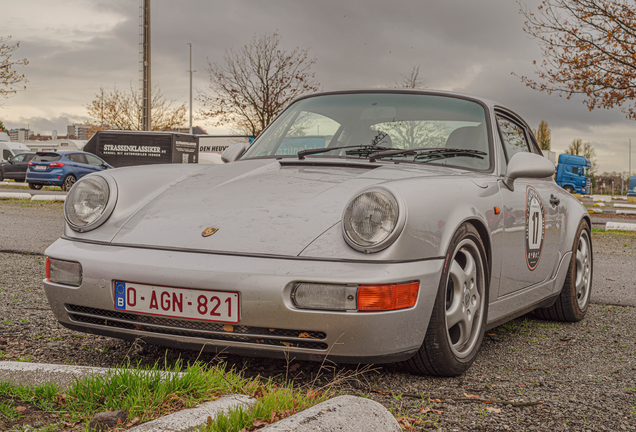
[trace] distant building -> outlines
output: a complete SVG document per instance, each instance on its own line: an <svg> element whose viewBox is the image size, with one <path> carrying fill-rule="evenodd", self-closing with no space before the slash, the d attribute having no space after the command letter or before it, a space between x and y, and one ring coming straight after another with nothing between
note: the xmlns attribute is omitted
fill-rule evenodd
<svg viewBox="0 0 636 432"><path fill-rule="evenodd" d="M21 128L17 129L11 129L8 131L11 139L11 141L21 142L25 141L29 139L29 129L25 128Z"/></svg>
<svg viewBox="0 0 636 432"><path fill-rule="evenodd" d="M79 124L67 125L67 136L71 137L72 135L76 139L83 140L87 140L89 131L92 127L89 125Z"/></svg>

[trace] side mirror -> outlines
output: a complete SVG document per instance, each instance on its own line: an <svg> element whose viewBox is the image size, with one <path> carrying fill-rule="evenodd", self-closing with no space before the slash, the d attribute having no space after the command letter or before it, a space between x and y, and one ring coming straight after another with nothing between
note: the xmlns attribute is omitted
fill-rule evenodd
<svg viewBox="0 0 636 432"><path fill-rule="evenodd" d="M518 178L544 178L554 176L555 169L555 165L548 159L542 156L531 153L521 152L515 154L509 161L505 176L503 180L504 184L512 191L514 190L514 180Z"/></svg>
<svg viewBox="0 0 636 432"><path fill-rule="evenodd" d="M235 161L241 157L245 152L250 145L246 143L236 143L231 145L222 153L221 158L223 162L227 163Z"/></svg>

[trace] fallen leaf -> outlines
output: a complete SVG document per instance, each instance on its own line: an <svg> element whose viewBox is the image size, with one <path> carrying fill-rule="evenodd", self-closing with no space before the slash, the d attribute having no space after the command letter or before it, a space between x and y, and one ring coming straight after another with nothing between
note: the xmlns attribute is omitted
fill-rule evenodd
<svg viewBox="0 0 636 432"><path fill-rule="evenodd" d="M615 281L615 279L611 278L607 278L607 280L611 281Z"/></svg>
<svg viewBox="0 0 636 432"><path fill-rule="evenodd" d="M289 370L290 372L294 372L300 368L300 364L298 363L294 364L289 368Z"/></svg>
<svg viewBox="0 0 636 432"><path fill-rule="evenodd" d="M211 416L208 416L207 419L207 424L210 425L212 424L213 420Z"/></svg>
<svg viewBox="0 0 636 432"><path fill-rule="evenodd" d="M497 413L501 413L501 409L492 407L486 407L486 410L490 412Z"/></svg>
<svg viewBox="0 0 636 432"><path fill-rule="evenodd" d="M301 338L311 338L311 336L306 332L301 332L298 337Z"/></svg>
<svg viewBox="0 0 636 432"><path fill-rule="evenodd" d="M136 424L140 421L140 419L139 417L135 417L124 426L129 427L130 427ZM211 418L212 417L208 417L208 423L210 422Z"/></svg>
<svg viewBox="0 0 636 432"><path fill-rule="evenodd" d="M263 419L257 418L255 420L254 418L253 424L254 426L259 427L265 426L269 424L269 422Z"/></svg>
<svg viewBox="0 0 636 432"><path fill-rule="evenodd" d="M480 398L480 396L478 395L472 395L465 393L462 394L466 397L473 398Z"/></svg>
<svg viewBox="0 0 636 432"><path fill-rule="evenodd" d="M233 332L234 326L227 324L226 323L223 327L223 330L227 332Z"/></svg>
<svg viewBox="0 0 636 432"><path fill-rule="evenodd" d="M20 413L20 414L24 414L27 410L27 408L23 406L19 406L14 409Z"/></svg>
<svg viewBox="0 0 636 432"><path fill-rule="evenodd" d="M438 399L434 399L433 402L438 403L445 403L445 401Z"/></svg>
<svg viewBox="0 0 636 432"><path fill-rule="evenodd" d="M270 332L274 332L276 330L272 328L269 329Z"/></svg>
<svg viewBox="0 0 636 432"><path fill-rule="evenodd" d="M388 396L390 394L379 390L371 390L371 392L373 392Z"/></svg>

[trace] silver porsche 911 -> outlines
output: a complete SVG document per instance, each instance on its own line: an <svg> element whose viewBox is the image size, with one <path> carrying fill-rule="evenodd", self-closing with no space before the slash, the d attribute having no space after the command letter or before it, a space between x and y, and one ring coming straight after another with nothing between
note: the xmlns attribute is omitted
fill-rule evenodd
<svg viewBox="0 0 636 432"><path fill-rule="evenodd" d="M513 112L493 102L464 95L427 91L373 90L314 94L294 101L248 148L237 143L224 152L225 165L156 165L118 169L86 176L75 184L65 202L66 234L47 249L47 271L44 287L54 313L64 326L79 331L181 348L260 356L358 363L400 362L413 373L449 376L463 373L474 361L486 330L531 311L547 320L574 321L583 319L589 304L592 276L592 250L589 215L578 201L553 182L554 164L543 156L528 125Z"/></svg>

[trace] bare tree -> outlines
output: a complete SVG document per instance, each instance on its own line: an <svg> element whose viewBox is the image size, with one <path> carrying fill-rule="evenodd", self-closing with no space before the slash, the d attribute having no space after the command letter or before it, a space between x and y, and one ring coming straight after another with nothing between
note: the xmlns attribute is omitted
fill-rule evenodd
<svg viewBox="0 0 636 432"><path fill-rule="evenodd" d="M396 88L400 88L421 89L426 88L426 82L420 76L420 65L416 65L406 74L400 74L401 80L396 83Z"/></svg>
<svg viewBox="0 0 636 432"><path fill-rule="evenodd" d="M20 89L26 89L25 85L28 81L25 75L19 73L14 68L17 66L25 66L29 63L26 58L18 60L12 60L12 53L19 48L20 42L10 44L11 36L0 37L0 98L7 98L16 93Z"/></svg>
<svg viewBox="0 0 636 432"><path fill-rule="evenodd" d="M533 129L533 132L542 150L550 150L551 144L551 131L549 127L547 122L541 119L538 129Z"/></svg>
<svg viewBox="0 0 636 432"><path fill-rule="evenodd" d="M214 119L215 126L228 124L241 133L253 136L257 136L291 101L300 96L318 91L320 87L311 68L317 60L308 56L309 49L296 48L291 51L286 51L280 47L281 36L277 33L253 36L250 43L235 51L231 48L226 50L222 65L208 61L207 71L210 77L210 82L207 88L211 94L198 90L197 100L205 107L198 112L202 117Z"/></svg>
<svg viewBox="0 0 636 432"><path fill-rule="evenodd" d="M581 138L573 139L565 153L573 155L579 155L585 157L589 159L592 165L590 170L592 174L596 173L598 169L598 164L596 158L596 151L589 142L583 142Z"/></svg>
<svg viewBox="0 0 636 432"><path fill-rule="evenodd" d="M543 0L535 13L524 6L520 11L525 17L524 31L538 40L544 58L535 71L540 80L536 81L524 76L519 77L525 84L533 89L570 98L577 95L583 96L583 102L590 109L620 107L629 119L636 119L636 106L634 102L636 95L636 14L636 3L632 0Z"/></svg>
<svg viewBox="0 0 636 432"><path fill-rule="evenodd" d="M93 99L86 107L90 119L88 123L94 125L93 131L106 129L123 130L141 130L142 124L142 97L141 92L130 84L130 91L123 91L114 87L113 91L108 91L102 86ZM176 101L166 99L159 86L155 86L152 90L151 100L152 130L168 130L183 127L186 122L187 107L184 103L173 108L172 106Z"/></svg>

